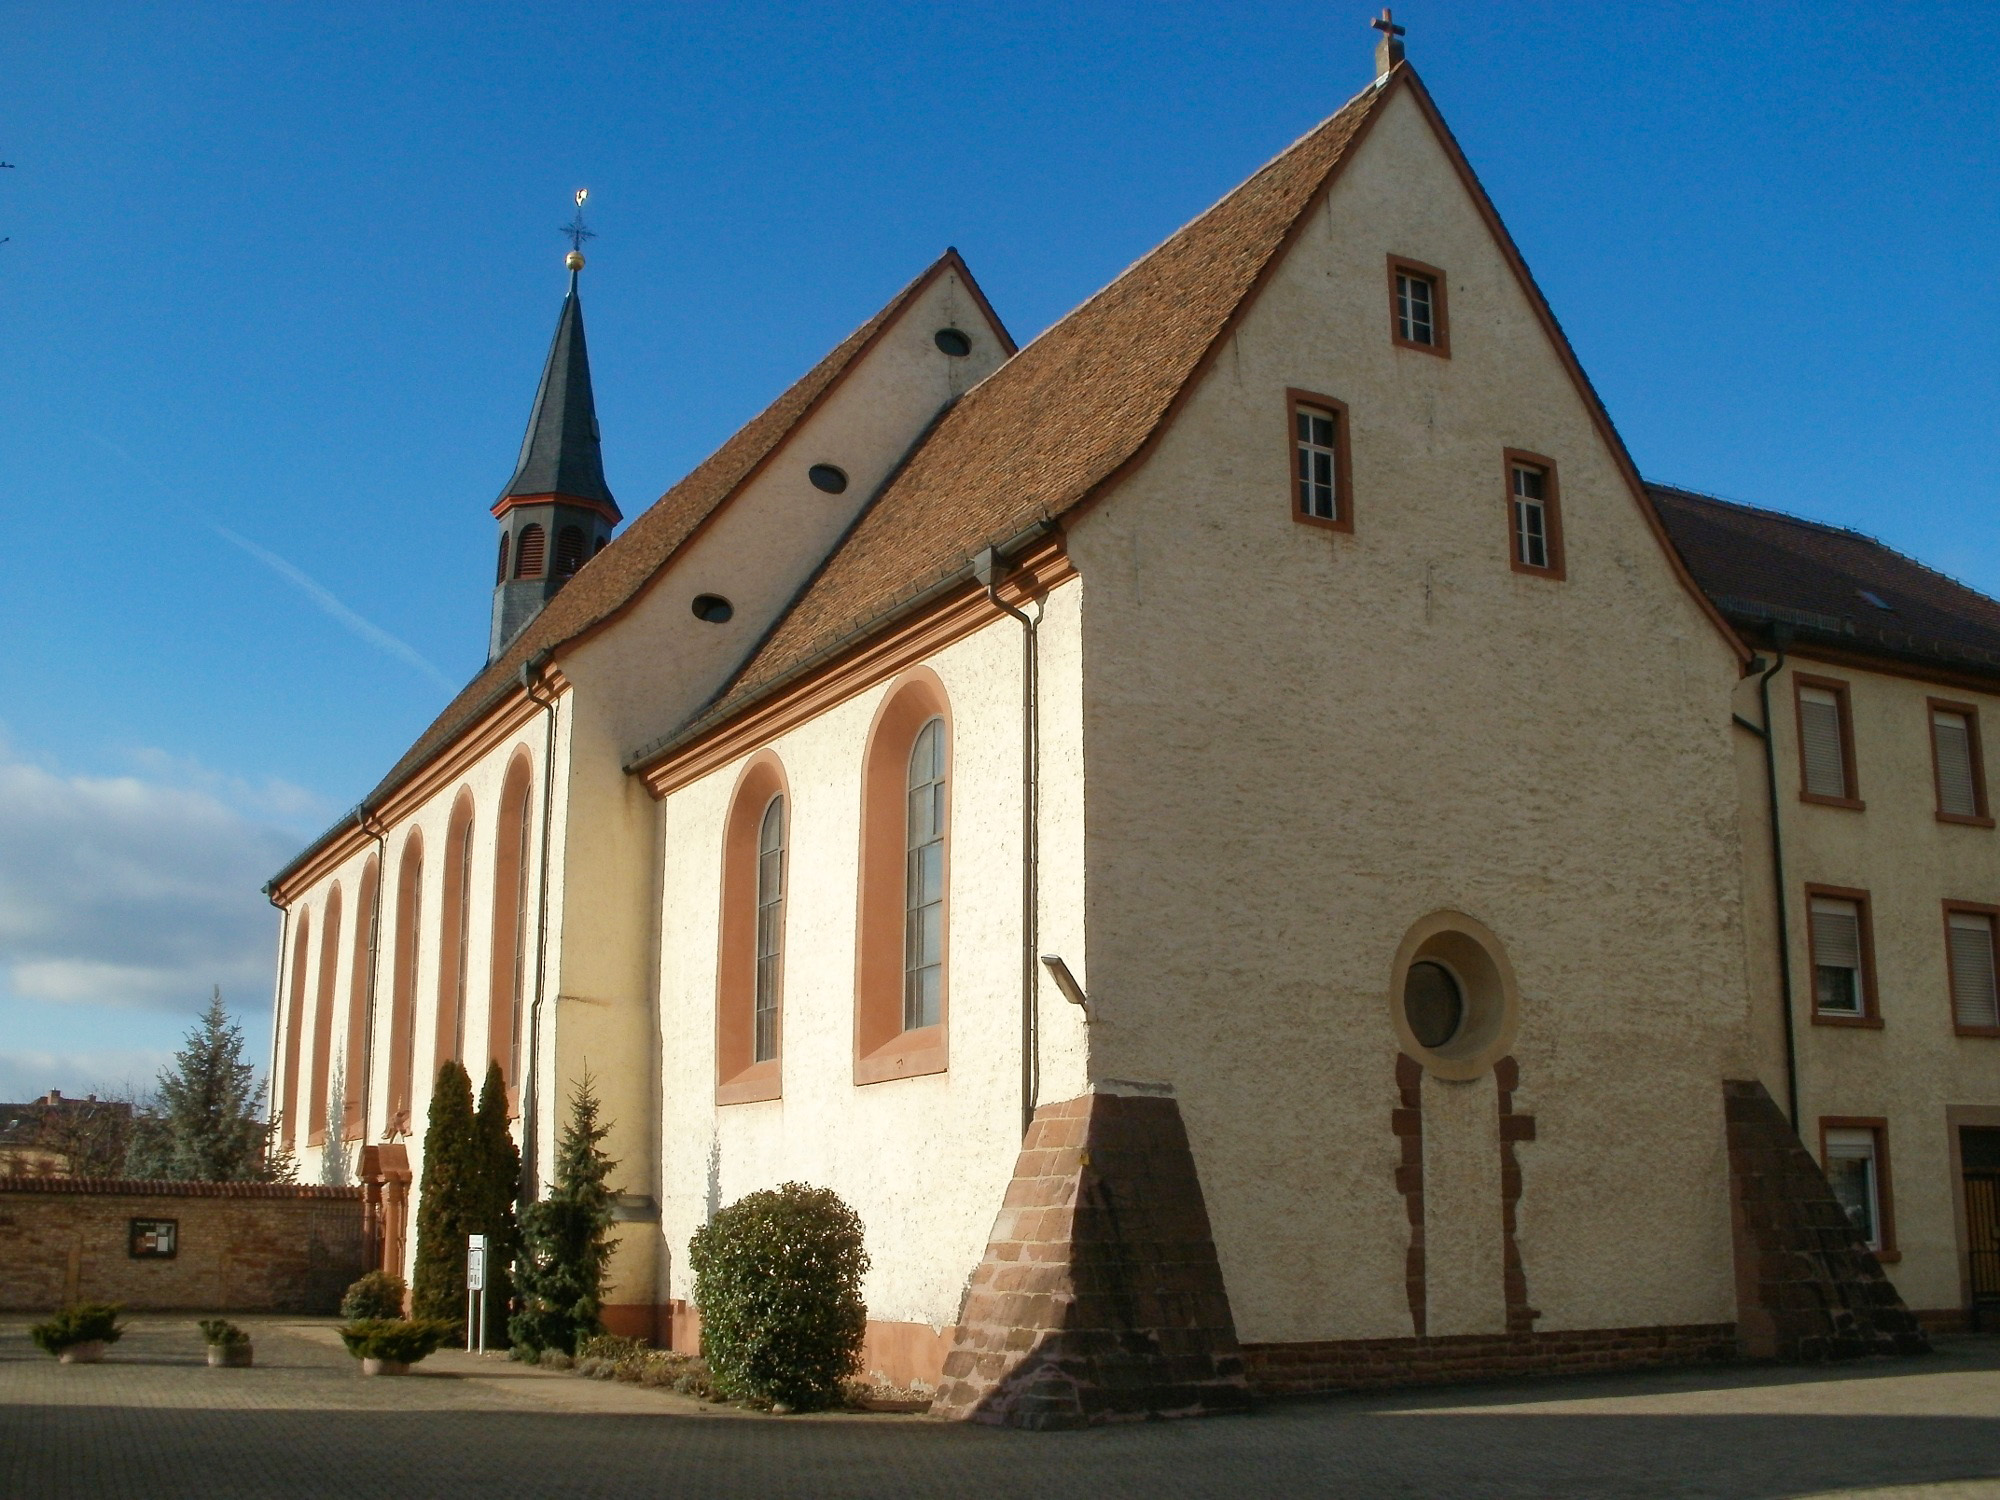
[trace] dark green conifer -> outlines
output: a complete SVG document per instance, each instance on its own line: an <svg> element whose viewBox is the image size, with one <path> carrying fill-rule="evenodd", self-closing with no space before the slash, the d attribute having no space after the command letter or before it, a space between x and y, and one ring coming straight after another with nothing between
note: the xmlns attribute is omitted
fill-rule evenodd
<svg viewBox="0 0 2000 1500"><path fill-rule="evenodd" d="M517 1252L518 1232L515 1210L520 1174L520 1155L509 1129L507 1089L498 1062L492 1062L483 1083L474 1124L474 1153L478 1176L474 1207L468 1232L488 1235L487 1342L492 1345L505 1345L512 1284L510 1269Z"/></svg>
<svg viewBox="0 0 2000 1500"><path fill-rule="evenodd" d="M229 1017L216 988L209 1005L168 1068L159 1075L157 1102L140 1110L133 1121L124 1170L131 1177L204 1181L287 1181L294 1175L289 1153L277 1150L275 1123L259 1118L264 1090L255 1083L253 1067L243 1058L243 1032Z"/></svg>
<svg viewBox="0 0 2000 1500"><path fill-rule="evenodd" d="M512 1342L538 1349L574 1353L578 1338L600 1332L603 1281L612 1250L613 1195L607 1180L617 1164L600 1147L610 1128L599 1121L600 1104L587 1071L573 1093L569 1118L557 1146L554 1185L547 1197L525 1206L520 1217L521 1247L514 1274L520 1307L508 1324Z"/></svg>
<svg viewBox="0 0 2000 1500"><path fill-rule="evenodd" d="M440 1069L432 1097L425 1140L418 1212L418 1242L411 1286L413 1316L419 1319L449 1320L463 1330L466 1310L466 1247L478 1178L473 1159L473 1102L469 1076L458 1062L449 1059Z"/></svg>

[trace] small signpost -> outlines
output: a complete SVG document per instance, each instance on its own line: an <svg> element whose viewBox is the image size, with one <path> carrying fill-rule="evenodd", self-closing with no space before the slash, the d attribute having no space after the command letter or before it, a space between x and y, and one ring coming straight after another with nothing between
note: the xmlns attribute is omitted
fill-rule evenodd
<svg viewBox="0 0 2000 1500"><path fill-rule="evenodd" d="M482 1234L468 1235L466 1279L468 1297L467 1314L467 1352L475 1352L483 1354L485 1350L487 1299L486 1261L488 1237Z"/></svg>

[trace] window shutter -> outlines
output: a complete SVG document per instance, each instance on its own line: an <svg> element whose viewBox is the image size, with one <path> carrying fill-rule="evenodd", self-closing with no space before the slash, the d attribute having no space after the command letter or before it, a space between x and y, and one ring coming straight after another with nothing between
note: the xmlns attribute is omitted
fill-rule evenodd
<svg viewBox="0 0 2000 1500"><path fill-rule="evenodd" d="M1804 688L1800 695L1800 732L1803 741L1806 791L1815 796L1846 798L1849 794L1842 739L1840 704L1835 694L1822 689Z"/></svg>
<svg viewBox="0 0 2000 1500"><path fill-rule="evenodd" d="M1815 900L1811 912L1813 955L1817 965L1845 968L1859 971L1861 967L1859 917L1858 910L1850 903Z"/></svg>
<svg viewBox="0 0 2000 1500"><path fill-rule="evenodd" d="M2000 993L1996 992L1993 929L1990 917L1969 913L1954 913L1949 920L1951 983L1955 1015L1958 1026L1972 1028L1992 1028L2000 1025Z"/></svg>
<svg viewBox="0 0 2000 1500"><path fill-rule="evenodd" d="M1933 711L1933 730L1938 776L1939 810L1947 814L1970 817L1978 815L1978 801L1972 761L1970 728L1964 715L1945 711Z"/></svg>

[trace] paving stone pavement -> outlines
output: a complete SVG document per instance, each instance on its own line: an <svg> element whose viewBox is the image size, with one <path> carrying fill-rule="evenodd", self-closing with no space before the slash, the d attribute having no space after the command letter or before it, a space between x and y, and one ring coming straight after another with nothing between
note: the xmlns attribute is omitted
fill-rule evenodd
<svg viewBox="0 0 2000 1500"><path fill-rule="evenodd" d="M417 1497L664 1496L851 1497L915 1496L1046 1497L1319 1496L1557 1500L1712 1496L1725 1500L2000 1500L2000 1338L1944 1340L1930 1357L1807 1370L1762 1367L1584 1378L1266 1403L1254 1415L1059 1434L1021 1434L890 1415L767 1417L708 1407L686 1398L444 1352L404 1379L362 1379L326 1321L241 1318L257 1339L253 1370L208 1370L190 1318L140 1317L102 1365L60 1367L28 1343L25 1318L0 1318L0 1497Z"/></svg>

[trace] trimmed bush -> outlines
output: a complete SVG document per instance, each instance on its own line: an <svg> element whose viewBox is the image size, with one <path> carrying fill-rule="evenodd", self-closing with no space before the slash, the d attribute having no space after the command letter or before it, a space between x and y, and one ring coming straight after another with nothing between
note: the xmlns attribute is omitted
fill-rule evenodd
<svg viewBox="0 0 2000 1500"><path fill-rule="evenodd" d="M60 1355L64 1350L77 1345L97 1341L112 1343L122 1337L123 1329L116 1321L122 1306L115 1304L85 1303L63 1308L48 1321L32 1326L29 1333L36 1345L51 1355Z"/></svg>
<svg viewBox="0 0 2000 1500"><path fill-rule="evenodd" d="M206 1344L210 1346L229 1346L251 1343L251 1337L249 1333L226 1319L205 1319L197 1323Z"/></svg>
<svg viewBox="0 0 2000 1500"><path fill-rule="evenodd" d="M351 1322L367 1320L397 1320L403 1317L407 1287L401 1277L379 1270L366 1273L349 1286L343 1296L339 1309L341 1317Z"/></svg>
<svg viewBox="0 0 2000 1500"><path fill-rule="evenodd" d="M372 1319L349 1323L339 1330L349 1353L356 1358L370 1358L404 1364L415 1364L433 1352L446 1340L461 1331L458 1325L446 1320L424 1319Z"/></svg>
<svg viewBox="0 0 2000 1500"><path fill-rule="evenodd" d="M859 1216L833 1191L788 1182L777 1189L756 1192L721 1210L689 1243L689 1262L694 1272L694 1298L701 1312L703 1351L715 1388L726 1396L805 1410L839 1404L842 1382L858 1368L867 1316L860 1285L870 1263Z"/></svg>

